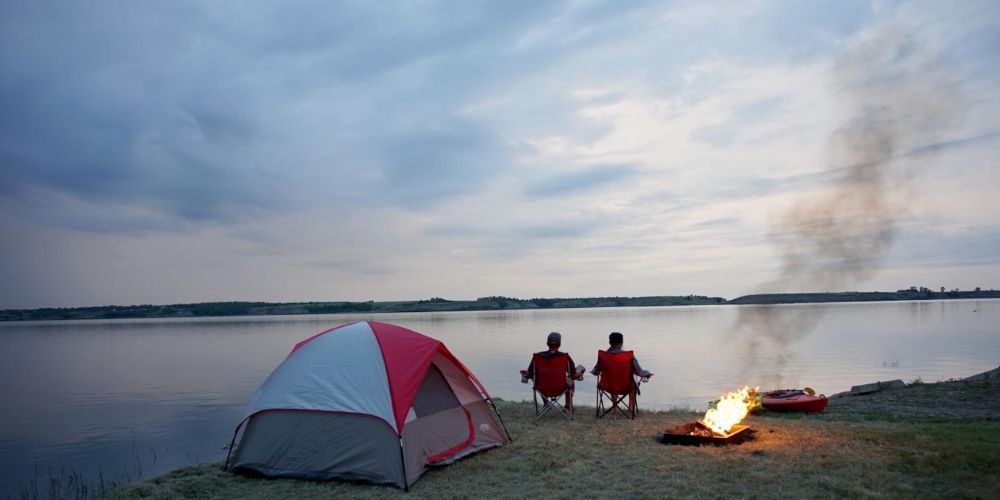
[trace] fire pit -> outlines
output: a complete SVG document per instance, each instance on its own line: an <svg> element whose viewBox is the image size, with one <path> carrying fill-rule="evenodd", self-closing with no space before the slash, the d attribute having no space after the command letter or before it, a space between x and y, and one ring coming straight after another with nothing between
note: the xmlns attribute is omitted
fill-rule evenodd
<svg viewBox="0 0 1000 500"><path fill-rule="evenodd" d="M700 420L696 422L684 423L670 430L662 432L658 440L664 444L695 446L710 444L720 445L727 444L737 444L742 442L752 435L752 431L749 425L734 425L727 434L720 434L713 431Z"/></svg>
<svg viewBox="0 0 1000 500"><path fill-rule="evenodd" d="M703 419L693 422L682 424L670 430L664 431L658 439L665 444L694 445L711 444L730 444L742 442L753 433L748 425L738 425L746 416L751 408L757 404L757 389L751 389L747 386L741 390L724 395L708 409Z"/></svg>

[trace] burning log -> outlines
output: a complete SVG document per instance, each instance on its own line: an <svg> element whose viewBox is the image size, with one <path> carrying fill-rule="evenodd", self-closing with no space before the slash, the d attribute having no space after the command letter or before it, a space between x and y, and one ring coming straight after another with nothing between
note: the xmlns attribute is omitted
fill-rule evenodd
<svg viewBox="0 0 1000 500"><path fill-rule="evenodd" d="M757 392L759 388L751 389L746 385L743 389L735 392L730 392L723 396L716 402L714 407L708 409L703 419L704 423L714 432L718 434L727 434L731 428L744 419L752 408L758 404Z"/></svg>
<svg viewBox="0 0 1000 500"><path fill-rule="evenodd" d="M663 444L692 445L715 444L734 444L742 442L752 435L752 431L749 425L735 425L728 433L720 434L714 432L702 420L694 422L685 423L662 433L659 439Z"/></svg>
<svg viewBox="0 0 1000 500"><path fill-rule="evenodd" d="M748 425L738 425L758 402L757 395L757 389L751 389L746 386L739 391L729 393L721 397L714 406L709 408L703 419L693 422L682 424L661 434L660 441L665 444L697 445L706 444L728 444L741 442L751 435L752 431Z"/></svg>

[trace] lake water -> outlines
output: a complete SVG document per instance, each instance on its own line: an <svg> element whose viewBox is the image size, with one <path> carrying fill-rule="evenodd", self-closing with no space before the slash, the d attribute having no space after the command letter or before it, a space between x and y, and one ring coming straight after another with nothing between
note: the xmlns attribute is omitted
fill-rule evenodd
<svg viewBox="0 0 1000 500"><path fill-rule="evenodd" d="M526 366L532 351L543 350L548 331L563 332L563 349L590 369L611 331L621 331L644 367L656 374L642 389L640 408L686 407L699 410L719 394L749 384L766 389L809 386L830 395L856 384L893 379L933 381L976 374L1000 365L1000 300L950 301L760 306L715 306L355 315L0 323L0 496L17 496L24 485L78 472L90 481L147 478L187 464L219 460L254 390L298 341L335 325L368 318L398 324L439 339L476 374L495 398L519 400L532 398L529 386L521 384L517 371ZM577 404L594 405L594 379L589 375L577 388Z"/></svg>

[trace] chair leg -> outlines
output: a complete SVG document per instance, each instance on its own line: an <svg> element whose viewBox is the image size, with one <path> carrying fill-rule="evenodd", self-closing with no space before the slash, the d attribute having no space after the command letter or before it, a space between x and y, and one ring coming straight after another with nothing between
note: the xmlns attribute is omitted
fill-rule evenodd
<svg viewBox="0 0 1000 500"><path fill-rule="evenodd" d="M562 395L551 398L541 394L542 406L540 410L538 408L538 394L535 390L535 404L536 412L535 421L536 423L547 413L552 410L555 410L567 418L571 420L573 419L573 413L572 409L567 409L559 402Z"/></svg>
<svg viewBox="0 0 1000 500"><path fill-rule="evenodd" d="M598 390L599 406L597 414L597 418L603 418L613 411L616 407L613 394ZM605 404L605 399L607 399L607 404Z"/></svg>
<svg viewBox="0 0 1000 500"><path fill-rule="evenodd" d="M536 419L537 421L537 417L539 413L538 406L538 396L537 391L533 391L534 411L535 411Z"/></svg>
<svg viewBox="0 0 1000 500"><path fill-rule="evenodd" d="M540 410L536 412L536 422L540 419L553 408L552 399L546 396L542 395L541 398L543 404Z"/></svg>
<svg viewBox="0 0 1000 500"><path fill-rule="evenodd" d="M571 420L573 419L573 410L565 408L564 406L560 404L556 398L553 403L553 407L558 410L561 414Z"/></svg>
<svg viewBox="0 0 1000 500"><path fill-rule="evenodd" d="M634 388L631 393L629 398L630 406L631 419L633 420L637 417L638 411L638 397L640 393L637 382Z"/></svg>
<svg viewBox="0 0 1000 500"><path fill-rule="evenodd" d="M620 395L616 396L613 396L614 400L614 408L621 414L626 417L628 417L628 413L622 408L626 405L623 405L623 400L625 399L625 395Z"/></svg>
<svg viewBox="0 0 1000 500"><path fill-rule="evenodd" d="M542 397L543 404L540 410L536 412L535 421L539 421L551 408L551 406L547 399Z"/></svg>
<svg viewBox="0 0 1000 500"><path fill-rule="evenodd" d="M627 418L634 419L634 416L630 413L630 409L625 400L628 394L618 395L598 391L598 403L597 418L602 418L610 413L615 412ZM607 400L607 405L605 405L605 397Z"/></svg>

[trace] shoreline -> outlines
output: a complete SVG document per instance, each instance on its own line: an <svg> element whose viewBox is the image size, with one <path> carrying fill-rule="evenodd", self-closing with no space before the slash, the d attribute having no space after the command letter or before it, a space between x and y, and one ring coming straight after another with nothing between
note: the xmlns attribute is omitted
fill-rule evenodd
<svg viewBox="0 0 1000 500"><path fill-rule="evenodd" d="M78 307L0 310L0 322L85 320L199 318L274 316L292 316L326 314L380 314L434 312L457 312L635 307L659 307L721 305L765 305L901 302L916 301L967 300L1000 299L1000 290L939 292L902 290L895 292L846 292L767 294L749 295L729 300L724 298L697 295L675 296L559 298L518 299L505 297L484 297L474 300L450 300L439 298L413 301L317 302L272 303L266 302L215 302L186 304Z"/></svg>

